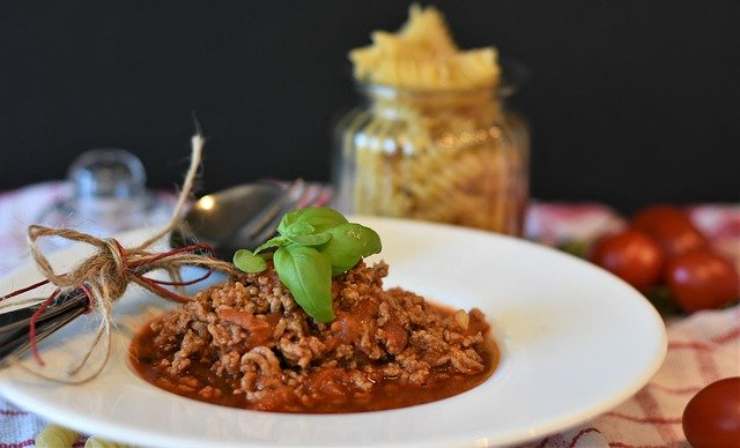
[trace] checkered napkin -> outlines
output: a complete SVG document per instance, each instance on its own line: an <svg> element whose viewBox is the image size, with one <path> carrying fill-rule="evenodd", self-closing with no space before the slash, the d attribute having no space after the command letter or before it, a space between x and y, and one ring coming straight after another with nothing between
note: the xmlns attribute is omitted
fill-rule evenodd
<svg viewBox="0 0 740 448"><path fill-rule="evenodd" d="M627 402L581 427L529 444L526 448L670 448L687 447L681 427L681 414L688 400L702 387L720 378L740 375L740 305L727 310L695 313L690 317L668 322L669 347L666 362L648 385ZM625 222L607 207L595 204L580 205L536 203L529 209L526 232L528 237L546 244L554 245L570 240L589 241L603 232L623 227ZM69 186L63 183L44 183L0 195L0 275L20 264L27 255L25 243L25 229L45 207L69 191ZM740 206L707 205L691 208L692 218L710 237L719 250L734 258L740 270ZM20 448L33 446L33 439L46 422L0 399L0 448Z"/></svg>

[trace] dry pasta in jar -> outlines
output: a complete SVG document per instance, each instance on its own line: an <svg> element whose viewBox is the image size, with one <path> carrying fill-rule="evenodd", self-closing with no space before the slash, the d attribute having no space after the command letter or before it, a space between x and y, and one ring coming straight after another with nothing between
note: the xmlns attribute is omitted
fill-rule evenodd
<svg viewBox="0 0 740 448"><path fill-rule="evenodd" d="M500 75L494 48L465 51L458 50L451 38L440 13L436 9L412 6L409 22L396 34L377 32L373 34L374 45L351 52L359 87L367 102L343 117L337 128L338 149L334 169L334 180L337 191L337 206L346 212L410 218L443 222L515 234L521 231L524 207L527 198L528 132L522 119L504 110L499 87Z"/></svg>

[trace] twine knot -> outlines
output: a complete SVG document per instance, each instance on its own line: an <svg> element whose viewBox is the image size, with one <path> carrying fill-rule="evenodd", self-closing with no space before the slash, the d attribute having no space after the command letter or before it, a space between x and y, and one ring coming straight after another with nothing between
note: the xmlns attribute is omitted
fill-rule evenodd
<svg viewBox="0 0 740 448"><path fill-rule="evenodd" d="M122 278L127 279L126 270L126 254L122 246L115 238L109 238L104 240L107 250L110 256L114 263L116 274L117 276Z"/></svg>
<svg viewBox="0 0 740 448"><path fill-rule="evenodd" d="M127 252L119 242L113 238L101 239L91 235L70 229L58 229L37 225L31 225L28 229L28 241L32 257L44 277L53 285L62 290L79 288L104 292L103 294L89 294L97 298L102 298L108 301L114 301L123 295L130 280ZM39 246L39 240L45 237L57 237L69 240L88 244L96 248L97 252L71 271L63 274L57 274Z"/></svg>
<svg viewBox="0 0 740 448"><path fill-rule="evenodd" d="M67 378L59 378L38 372L20 364L24 369L40 377L67 384L78 384L95 378L105 366L110 356L111 342L112 309L114 302L122 296L131 282L135 283L161 297L185 303L189 298L162 286L165 285L180 287L196 283L208 277L214 269L233 275L239 273L232 264L204 255L193 253L199 250L213 251L206 244L195 244L177 248L164 252L154 252L150 250L151 246L179 225L181 213L190 195L201 159L204 140L200 133L193 136L191 162L172 215L168 223L152 236L134 247L125 248L114 238L103 239L71 229L46 227L39 225L29 225L27 237L32 257L46 280L0 297L0 302L48 283L53 284L56 288L49 298L42 302L30 320L29 335L31 350L38 364L45 365L37 350L36 323L46 309L63 291L79 289L87 296L90 308L96 310L100 317L100 323L93 342L76 367L69 370ZM57 274L39 246L39 240L46 237L56 237L93 246L97 251L71 271L61 274ZM80 379L69 379L83 367L102 339L105 345L105 359L88 377ZM207 268L207 272L201 277L184 283L179 274L179 268L186 265L193 265ZM159 280L143 275L158 268L170 274L171 281Z"/></svg>

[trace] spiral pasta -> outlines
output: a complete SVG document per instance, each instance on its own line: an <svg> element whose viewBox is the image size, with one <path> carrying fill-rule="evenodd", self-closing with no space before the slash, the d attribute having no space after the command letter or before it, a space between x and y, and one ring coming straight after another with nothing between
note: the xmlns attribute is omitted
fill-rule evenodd
<svg viewBox="0 0 740 448"><path fill-rule="evenodd" d="M462 51L455 45L441 13L433 7L423 8L412 5L407 23L396 33L378 31L372 34L373 45L350 52L357 79L365 83L364 88L371 101L370 109L353 112L343 123L342 156L345 165L338 181L339 205L352 212L438 221L516 234L521 230L521 215L526 194L526 136L510 135L506 117L495 94L500 75L495 48Z"/></svg>
<svg viewBox="0 0 740 448"><path fill-rule="evenodd" d="M74 431L55 424L49 424L35 437L35 448L71 448L78 439L80 435Z"/></svg>
<svg viewBox="0 0 740 448"><path fill-rule="evenodd" d="M358 79L369 82L404 87L427 89L450 88L472 88L495 85L501 73L497 63L497 51L491 47L462 51L454 43L442 14L435 7L422 8L418 5L411 5L408 22L396 33L377 31L372 34L373 45L353 50L350 54L350 58L354 65L355 75Z"/></svg>

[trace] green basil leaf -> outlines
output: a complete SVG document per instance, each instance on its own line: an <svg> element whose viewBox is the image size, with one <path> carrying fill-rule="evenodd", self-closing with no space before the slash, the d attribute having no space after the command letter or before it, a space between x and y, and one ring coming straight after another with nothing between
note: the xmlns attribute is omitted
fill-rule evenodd
<svg viewBox="0 0 740 448"><path fill-rule="evenodd" d="M302 246L287 246L278 248L274 255L275 268L282 283L288 288L296 302L301 306L306 313L319 322L329 322L334 319L331 291L332 287L332 271L329 258L313 248Z"/></svg>
<svg viewBox="0 0 740 448"><path fill-rule="evenodd" d="M328 230L332 237L324 246L320 247L321 252L329 257L332 267L333 274L337 275L345 272L353 267L363 258L373 254L378 253L382 250L382 245L378 234L370 228L354 223L345 223Z"/></svg>
<svg viewBox="0 0 740 448"><path fill-rule="evenodd" d="M289 243L288 239L282 236L278 236L270 239L261 245L257 247L254 251L255 254L258 254L263 251L270 248L281 247Z"/></svg>
<svg viewBox="0 0 740 448"><path fill-rule="evenodd" d="M312 207L304 209L304 211L298 219L298 221L305 221L311 224L315 228L317 233L326 231L334 227L348 222L346 218L339 212L331 208L325 207Z"/></svg>
<svg viewBox="0 0 740 448"><path fill-rule="evenodd" d="M284 234L285 235L308 235L313 233L317 230L311 224L304 221L297 221L289 226Z"/></svg>
<svg viewBox="0 0 740 448"><path fill-rule="evenodd" d="M298 235L288 234L287 239L292 242L300 245L307 246L318 246L327 243L333 236L328 232L323 232L321 233Z"/></svg>
<svg viewBox="0 0 740 448"><path fill-rule="evenodd" d="M283 215L279 224L277 230L281 235L286 235L288 227L295 223L298 217L302 211L302 209L298 209L293 211L292 211Z"/></svg>
<svg viewBox="0 0 740 448"><path fill-rule="evenodd" d="M254 254L250 251L245 249L241 249L236 251L233 257L233 264L241 271L249 273L258 273L263 271L267 268L267 264L264 258Z"/></svg>
<svg viewBox="0 0 740 448"><path fill-rule="evenodd" d="M291 233L288 228L300 222L304 222L311 225L316 233L323 232L331 228L348 222L346 218L339 212L333 209L326 207L311 207L293 211L284 215L278 227L278 232L283 235Z"/></svg>

